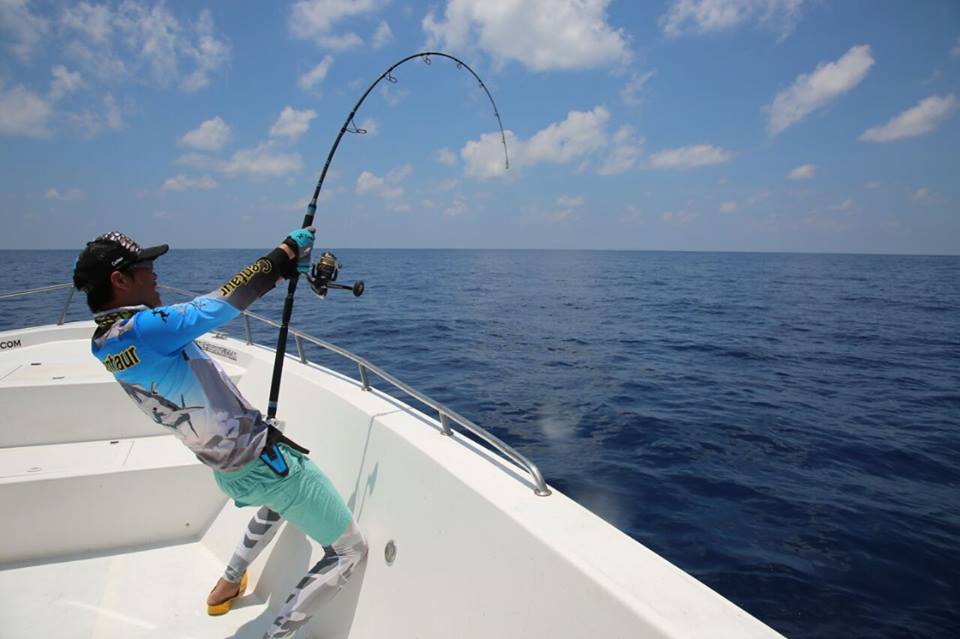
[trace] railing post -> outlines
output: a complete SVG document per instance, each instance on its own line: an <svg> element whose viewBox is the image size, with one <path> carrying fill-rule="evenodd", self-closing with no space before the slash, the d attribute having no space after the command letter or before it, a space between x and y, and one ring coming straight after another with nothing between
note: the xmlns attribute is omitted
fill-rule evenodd
<svg viewBox="0 0 960 639"><path fill-rule="evenodd" d="M68 296L59 319L57 323L58 326L63 324L65 320L66 315L70 306L75 290L74 286L70 286Z"/></svg>
<svg viewBox="0 0 960 639"><path fill-rule="evenodd" d="M252 335L250 321L249 316L244 312L244 318L246 334L246 341L247 345L251 345L253 343L252 339Z"/></svg>
<svg viewBox="0 0 960 639"><path fill-rule="evenodd" d="M361 364L358 364L362 385L362 391L369 391L370 389L367 372L365 367Z"/></svg>
<svg viewBox="0 0 960 639"><path fill-rule="evenodd" d="M439 411L441 425L442 429L441 434L445 436L452 436L453 432L449 424L449 419L446 413Z"/></svg>
<svg viewBox="0 0 960 639"><path fill-rule="evenodd" d="M301 363L305 363L307 362L301 337L299 334L294 334L296 344L299 356Z"/></svg>

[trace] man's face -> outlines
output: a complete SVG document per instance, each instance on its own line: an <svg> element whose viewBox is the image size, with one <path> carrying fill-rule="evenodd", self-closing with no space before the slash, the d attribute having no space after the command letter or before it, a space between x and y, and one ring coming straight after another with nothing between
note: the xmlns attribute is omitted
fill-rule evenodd
<svg viewBox="0 0 960 639"><path fill-rule="evenodd" d="M128 305L143 304L151 308L162 305L159 293L157 289L157 277L153 269L153 261L138 263L126 272L130 287L125 293L126 300Z"/></svg>

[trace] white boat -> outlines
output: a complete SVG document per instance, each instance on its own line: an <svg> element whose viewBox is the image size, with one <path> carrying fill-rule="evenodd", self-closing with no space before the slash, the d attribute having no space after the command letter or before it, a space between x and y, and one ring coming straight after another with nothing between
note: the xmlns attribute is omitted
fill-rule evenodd
<svg viewBox="0 0 960 639"><path fill-rule="evenodd" d="M306 447L348 502L369 541L370 553L342 593L304 629L309 638L630 638L769 638L780 634L544 482L535 466L492 435L361 358L298 331L291 331L298 352L287 354L280 403L286 433ZM218 490L211 473L182 444L145 418L89 350L94 322L65 323L0 332L0 402L4 418L0 436L0 512L4 513L0 553L0 638L127 639L260 638L296 581L323 555L322 548L288 524L250 568L251 589L224 617L208 617L204 603L255 508L239 509ZM209 333L197 342L220 364L254 405L266 405L275 350L252 342L249 321L264 319L246 312L247 340ZM304 346L308 341L355 361L359 379L353 379L306 360ZM429 416L381 391L393 384L437 412Z"/></svg>

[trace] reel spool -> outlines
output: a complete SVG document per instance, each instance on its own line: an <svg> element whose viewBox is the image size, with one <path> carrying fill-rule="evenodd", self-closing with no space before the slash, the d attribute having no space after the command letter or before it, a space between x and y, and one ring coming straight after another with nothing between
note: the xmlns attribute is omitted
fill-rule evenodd
<svg viewBox="0 0 960 639"><path fill-rule="evenodd" d="M313 264L307 278L313 291L323 300L329 289L351 290L356 298L364 292L364 282L360 279L351 286L336 283L341 265L335 255L329 252L324 252L318 261Z"/></svg>

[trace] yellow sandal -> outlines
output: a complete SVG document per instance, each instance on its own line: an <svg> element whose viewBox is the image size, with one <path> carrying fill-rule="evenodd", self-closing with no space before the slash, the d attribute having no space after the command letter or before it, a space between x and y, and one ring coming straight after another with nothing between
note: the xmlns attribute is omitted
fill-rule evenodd
<svg viewBox="0 0 960 639"><path fill-rule="evenodd" d="M245 592L247 584L247 573L244 572L237 595L234 596L219 604L213 605L208 605L208 615L217 616L227 613L231 608L233 601L243 595Z"/></svg>

